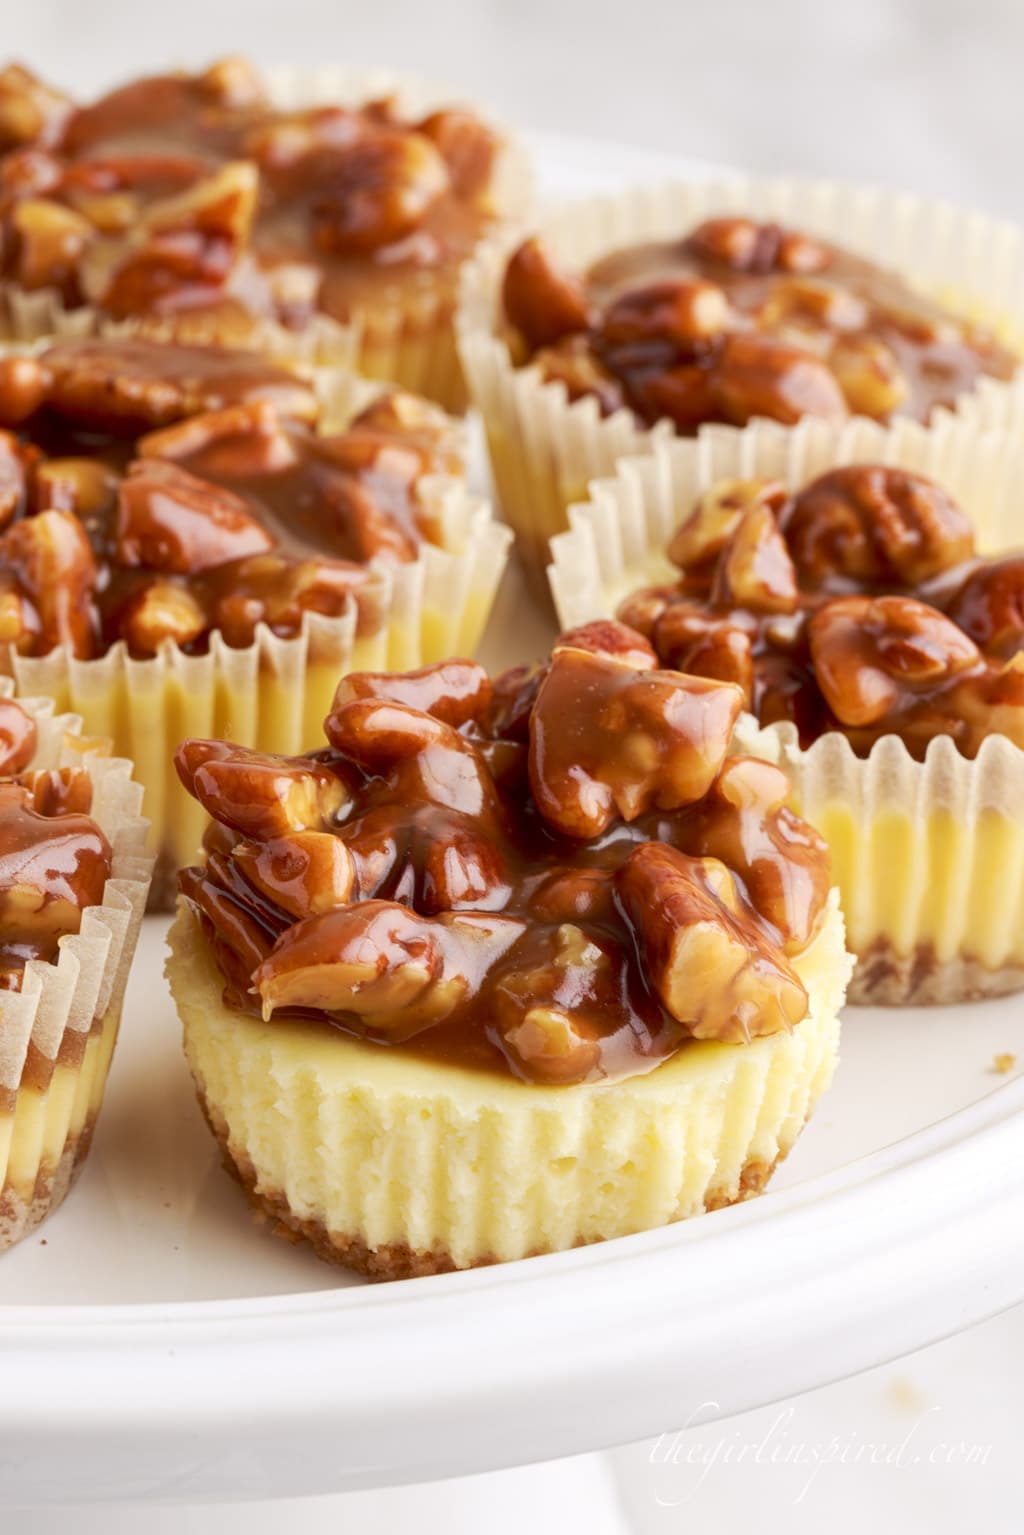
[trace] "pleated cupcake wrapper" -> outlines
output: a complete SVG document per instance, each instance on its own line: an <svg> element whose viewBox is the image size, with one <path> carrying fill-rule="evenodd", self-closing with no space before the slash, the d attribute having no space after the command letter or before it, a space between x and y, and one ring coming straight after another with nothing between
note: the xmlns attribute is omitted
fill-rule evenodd
<svg viewBox="0 0 1024 1535"><path fill-rule="evenodd" d="M850 966L835 896L816 942L798 963L811 997L811 1013L794 1031L741 1046L694 1044L649 1074L609 1084L539 1089L496 1075L467 1073L330 1034L245 1018L220 1004L222 981L191 914L182 911L172 931L168 976L185 1025L186 1049L209 1120L251 1195L275 1216L314 1240L321 1253L385 1276L520 1257L647 1229L735 1201L759 1190L793 1142L832 1076L838 1050L838 1015Z"/></svg>
<svg viewBox="0 0 1024 1535"><path fill-rule="evenodd" d="M146 847L148 823L141 817L142 786L132 778L132 763L104 754L95 741L81 739L79 719L56 712L51 699L21 699L38 724L38 746L31 768L85 767L94 788L91 813L109 839L113 852L112 871L99 904L84 911L79 933L63 938L56 962L29 961L20 992L0 992L0 1251L21 1238L63 1199L85 1155L100 1105L154 862ZM11 696L10 680L0 678L0 696Z"/></svg>
<svg viewBox="0 0 1024 1535"><path fill-rule="evenodd" d="M897 737L883 739L867 758L856 758L844 736L833 732L801 752L791 726L772 726L754 734L750 724L737 736L741 748L780 762L793 780L795 805L829 840L851 948L861 959L850 990L851 1000L885 1003L949 1001L1024 987L1024 754L1003 737L992 737L975 760L964 759L947 737L931 743L925 762L915 762ZM708 486L727 478L772 477L796 489L837 463L886 462L928 475L949 491L975 522L987 552L1003 553L1005 537L1024 542L1010 515L1021 481L1021 448L1004 429L943 411L930 429L906 421L888 430L862 420L836 426L810 420L791 430L759 422L742 434L712 429L694 444L676 438L643 457L622 461L615 476L592 485L590 502L570 508L571 529L552 540L551 587L562 628L614 613L628 592L679 577L663 552L676 529Z"/></svg>
<svg viewBox="0 0 1024 1535"><path fill-rule="evenodd" d="M97 659L79 661L65 645L42 657L25 657L8 650L0 664L15 680L18 694L47 696L81 716L87 733L112 739L115 751L131 759L145 791L152 847L161 855L151 891L151 907L163 910L173 904L176 869L195 860L207 818L179 783L171 760L178 743L187 736L218 736L267 751L298 753L322 742L322 725L340 677L352 669L406 670L451 656L472 654L477 647L508 559L511 531L494 521L488 501L470 493L463 479L434 474L420 481L419 498L428 522L439 531L440 545L424 544L417 559L409 563L372 562L371 612L381 614L377 627L360 626L355 599L339 618L307 612L299 635L285 639L261 624L251 645L232 649L215 633L206 655L189 655L169 640L154 658L134 660L121 642ZM346 369L321 367L307 370L322 403L321 431L338 433L381 391L381 385L352 375ZM453 420L455 439L463 446L466 428Z"/></svg>
<svg viewBox="0 0 1024 1535"><path fill-rule="evenodd" d="M67 309L57 289L27 290L6 282L0 288L0 342L6 345L40 343L94 336L139 337L156 340L177 340L185 344L228 344L233 338L238 348L257 351L279 364L298 368L333 367L357 369L359 357L358 329L319 315L298 332L268 320L254 319L241 338L226 337L214 323L204 324L201 315L185 315L180 323L155 317L114 321L90 305Z"/></svg>
<svg viewBox="0 0 1024 1535"><path fill-rule="evenodd" d="M435 401L456 414L466 407L466 391L454 339L454 313L457 301L458 271L425 269L384 288L344 323L320 315L297 332L269 322L257 322L242 344L265 350L283 361L309 365L336 364L351 367L369 377L398 384ZM282 69L268 71L264 77L274 105L286 111L322 104L355 105L386 95L396 95L400 108L415 117L454 103L452 92L424 81L380 72L362 72L327 67L312 70ZM0 295L0 336L27 341L51 334L88 334L108 324L91 308L67 310L56 290L28 291L6 284ZM528 215L533 200L533 177L528 155L520 142L508 135L495 172L494 203L501 220L520 221ZM214 320L200 332L201 316L186 314L178 320L145 319L118 323L117 330L139 334L232 342L232 332L219 331Z"/></svg>
<svg viewBox="0 0 1024 1535"><path fill-rule="evenodd" d="M902 273L915 287L992 326L1008 345L1024 352L1024 233L1015 226L949 206L886 190L786 179L764 181L736 179L651 186L563 208L546 219L541 230L556 252L579 270L613 250L649 240L680 238L706 217L732 212L777 221L823 236ZM592 396L570 403L564 384L544 381L538 367L515 368L505 337L500 288L508 258L525 231L498 231L463 271L457 329L461 358L472 398L484 419L502 514L515 529L522 558L541 570L547 561L546 541L567 527L567 507L585 497L590 480L613 473L617 461L676 434L668 421L646 429L626 409L603 419ZM1024 377L1008 383L986 382L981 390L990 410L1024 412ZM682 439L696 460L705 452L704 438L742 440L758 426L704 427L696 438ZM976 397L964 394L955 406L958 414Z"/></svg>

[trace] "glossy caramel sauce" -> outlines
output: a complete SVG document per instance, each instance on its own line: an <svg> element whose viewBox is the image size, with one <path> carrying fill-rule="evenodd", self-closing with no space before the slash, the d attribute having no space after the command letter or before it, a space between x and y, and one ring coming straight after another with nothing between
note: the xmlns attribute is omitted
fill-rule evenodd
<svg viewBox="0 0 1024 1535"><path fill-rule="evenodd" d="M695 1037L742 1040L792 1026L806 1011L806 996L786 957L801 951L815 931L828 889L828 857L818 837L783 806L788 786L776 769L725 756L739 701L736 690L658 671L640 637L617 625L594 625L569 637L548 666L510 672L492 684L475 663L455 662L398 677L357 674L344 680L326 728L332 746L303 758L272 758L217 742L185 742L176 758L181 779L214 818L205 866L182 871L181 890L200 918L225 977L228 1004L279 1019L320 1017L345 1033L453 1065L500 1071L551 1085L618 1077L652 1069Z"/></svg>
<svg viewBox="0 0 1024 1535"><path fill-rule="evenodd" d="M681 433L695 432L705 421L742 425L759 415L792 424L806 414L831 419L859 413L884 422L903 415L925 423L938 406L951 406L983 377L1010 379L1021 361L982 328L916 291L897 274L842 248L774 225L730 215L710 220L679 240L647 243L612 252L578 276L561 267L539 241L529 241L512 257L505 280L505 310L521 344L549 377L564 381L572 398L594 393L606 413L627 405L646 423L669 417Z"/></svg>
<svg viewBox="0 0 1024 1535"><path fill-rule="evenodd" d="M229 60L195 75L158 76L129 83L89 106L70 103L0 161L0 202L13 235L4 245L6 275L28 287L59 286L68 304L91 302L119 317L206 315L243 334L247 315L301 327L317 311L345 321L365 302L384 302L395 287L445 280L454 293L455 274L493 217L492 190L501 142L469 112L445 109L416 122L401 117L391 101L369 102L363 108L319 107L288 114L271 108L258 78L243 60ZM53 220L25 203L70 209L85 222L50 236ZM226 166L233 181L223 197L208 190ZM140 234L139 218L152 214L160 226ZM24 98L32 85L15 79L10 88Z"/></svg>
<svg viewBox="0 0 1024 1535"><path fill-rule="evenodd" d="M338 616L355 600L360 632L374 632L380 622L380 582L367 567L372 560L408 561L441 532L420 503L419 484L426 475L462 472L452 426L440 413L404 395L383 395L341 434L317 433L318 402L310 384L252 354L138 339L81 339L0 362L0 478L0 638L26 654L42 654L61 643L88 659L123 638L134 655L151 655L169 638L191 653L204 650L216 629L233 645L249 645L260 622L282 636L297 633L307 610Z"/></svg>
<svg viewBox="0 0 1024 1535"><path fill-rule="evenodd" d="M0 990L19 990L28 960L55 961L63 935L78 932L84 908L100 903L111 869L112 851L103 833L87 813L91 802L91 784L84 770L28 771L36 744L35 721L13 700L0 698Z"/></svg>
<svg viewBox="0 0 1024 1535"><path fill-rule="evenodd" d="M647 637L664 665L736 683L762 725L792 720L805 747L827 731L842 731L862 756L883 736L897 734L919 760L935 736L951 736L964 756L974 757L989 734L1003 734L1024 748L1024 558L979 559L969 520L941 488L923 477L882 465L859 464L830 471L791 496L771 481L727 482L711 488L679 528L668 552L683 570L677 583L637 591L621 603L618 615Z"/></svg>

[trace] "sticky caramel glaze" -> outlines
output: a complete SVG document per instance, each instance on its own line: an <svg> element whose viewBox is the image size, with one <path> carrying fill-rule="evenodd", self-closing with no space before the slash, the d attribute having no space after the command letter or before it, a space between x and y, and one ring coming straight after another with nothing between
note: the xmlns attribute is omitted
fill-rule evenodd
<svg viewBox="0 0 1024 1535"><path fill-rule="evenodd" d="M275 759L215 742L186 742L176 755L180 778L213 817L205 866L183 870L179 886L200 920L225 978L228 1005L278 1019L317 1017L349 1034L456 1065L510 1072L524 1080L555 1084L618 1077L650 1070L696 1037L742 1041L793 1026L806 1012L806 995L789 962L811 940L828 891L828 858L818 837L783 806L789 785L777 768L725 756L740 700L735 689L659 671L637 634L605 623L577 631L545 667L506 674L492 685L474 663L455 662L394 678L362 673L344 680L326 728L332 746L303 758Z"/></svg>
<svg viewBox="0 0 1024 1535"><path fill-rule="evenodd" d="M204 650L216 629L233 645L248 645L261 622L283 636L297 633L306 610L337 616L355 599L359 633L373 632L379 621L378 583L366 566L372 560L414 561L423 542L442 536L419 503L418 484L427 475L463 472L447 418L407 396L383 396L339 435L316 433L317 398L308 384L256 356L145 340L64 342L37 357L23 356L0 361L0 423L14 430L0 435L0 635L24 653L41 654L64 642L86 659L124 638L134 656L152 655L166 637L193 653Z"/></svg>
<svg viewBox="0 0 1024 1535"><path fill-rule="evenodd" d="M637 591L620 604L619 617L644 634L664 664L743 687L748 707L763 724L792 720L805 747L826 731L842 731L863 756L882 736L897 734L918 760L936 735L950 735L964 755L974 757L988 734L1004 734L1024 748L1024 557L983 560L975 556L971 523L938 485L907 471L876 465L854 465L830 471L791 496L774 482L727 482L711 487L677 531L667 553L683 567L678 583Z"/></svg>
<svg viewBox="0 0 1024 1535"><path fill-rule="evenodd" d="M27 960L55 960L61 936L79 931L83 909L99 902L111 869L111 850L103 833L87 814L91 801L91 783L82 770L25 771L36 749L36 728L33 719L12 699L0 699L0 854L0 990L19 990Z"/></svg>
<svg viewBox="0 0 1024 1535"><path fill-rule="evenodd" d="M564 379L571 394L594 393L608 412L627 404L648 423L668 415L684 434L711 420L740 424L757 415L792 423L805 414L836 418L848 411L886 421L900 415L926 422L938 406L950 406L984 376L1010 379L1020 362L984 330L913 290L896 274L840 248L795 232L732 216L709 220L683 239L638 245L611 253L579 277L562 270L538 242L528 242L513 259L505 280L507 316L550 376Z"/></svg>
<svg viewBox="0 0 1024 1535"><path fill-rule="evenodd" d="M44 246L46 231L39 233L31 261L18 246L7 252L9 275L33 286L57 282L70 302L89 300L117 315L214 313L227 320L251 313L298 327L318 311L345 320L365 301L383 301L390 289L428 270L456 272L493 217L491 191L500 144L494 134L468 112L446 108L416 122L402 118L391 101L371 101L360 109L324 106L290 113L273 110L251 66L235 58L199 74L162 76L136 81L68 114L61 130L41 125L35 149L46 143L46 160L26 164L27 145L0 176L8 187L8 207L29 196L72 209L87 221L70 230L78 251ZM228 164L250 166L259 179L259 202L227 200L208 221L180 219L174 250L154 242L155 265L134 267L98 290L86 280L92 236L128 233L137 214L201 185ZM127 192L132 200L130 212L110 198ZM30 239L42 228L29 212Z"/></svg>

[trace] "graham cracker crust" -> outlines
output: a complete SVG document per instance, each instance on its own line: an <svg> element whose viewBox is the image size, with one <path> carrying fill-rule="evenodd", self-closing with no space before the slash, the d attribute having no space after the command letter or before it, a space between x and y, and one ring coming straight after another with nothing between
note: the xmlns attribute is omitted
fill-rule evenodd
<svg viewBox="0 0 1024 1535"><path fill-rule="evenodd" d="M293 1243L307 1242L321 1260L355 1271L373 1283L438 1275L463 1269L490 1266L502 1261L490 1253L479 1253L469 1264L458 1264L444 1248L417 1250L404 1243L387 1243L372 1248L360 1236L330 1231L323 1222L298 1216L291 1208L283 1191L260 1188L256 1170L246 1154L231 1146L228 1127L222 1116L212 1108L197 1082L197 1095L202 1112L220 1148L225 1169L241 1186L251 1206L261 1218L269 1220L276 1234ZM710 1188L705 1196L704 1213L728 1207L760 1195L789 1148L785 1149L771 1162L753 1157L744 1164L736 1193ZM583 1238L572 1246L594 1245L606 1238ZM539 1256L549 1249L536 1249L525 1256Z"/></svg>
<svg viewBox="0 0 1024 1535"><path fill-rule="evenodd" d="M1024 965L1010 965L992 969L969 956L958 956L949 961L939 961L931 944L920 944L909 954L900 954L888 939L879 938L859 957L847 995L847 1003L857 1005L900 1006L930 1006L972 1001L1001 996L1024 989Z"/></svg>

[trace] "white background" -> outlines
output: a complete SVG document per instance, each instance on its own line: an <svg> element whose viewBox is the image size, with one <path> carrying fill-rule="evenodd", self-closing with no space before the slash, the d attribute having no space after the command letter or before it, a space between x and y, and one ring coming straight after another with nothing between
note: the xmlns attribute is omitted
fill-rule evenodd
<svg viewBox="0 0 1024 1535"><path fill-rule="evenodd" d="M57 82L85 89L170 61L198 64L226 51L246 51L263 63L374 65L415 70L485 102L513 122L740 164L758 171L821 172L900 185L1016 217L1024 216L1024 182L1019 173L1024 6L1013 0L812 0L627 0L613 7L599 0L224 0L1 0L2 53L48 72ZM460 1492L465 1529L502 1532L538 1524L533 1502L546 1502L552 1525L599 1535L630 1528L653 1532L768 1530L860 1535L867 1529L955 1535L971 1526L991 1535L1020 1530L1019 1430L1024 1414L1024 1312L1017 1312L891 1367L724 1425L691 1427L683 1438L579 1463L574 1474L510 1473L465 1484ZM448 1488L245 1510L246 1535L301 1529L311 1535L455 1526ZM224 1520L167 1510L69 1516L80 1534L125 1535L145 1526L151 1535L222 1526ZM0 1513L4 1535L44 1535L67 1527L68 1514Z"/></svg>

